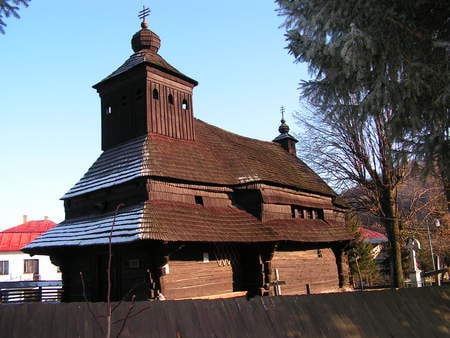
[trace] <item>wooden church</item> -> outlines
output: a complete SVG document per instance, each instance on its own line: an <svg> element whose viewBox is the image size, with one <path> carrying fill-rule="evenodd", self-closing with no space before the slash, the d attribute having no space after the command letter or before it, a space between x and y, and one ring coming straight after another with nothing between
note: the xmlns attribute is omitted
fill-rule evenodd
<svg viewBox="0 0 450 338"><path fill-rule="evenodd" d="M33 254L46 254L61 268L65 301L106 300L107 284L108 246L112 243L111 300L128 299L134 294L138 300L220 297L244 294L250 295L299 294L339 291L348 284L348 264L345 252L352 235L345 226L344 208L335 201L336 195L328 185L296 156L296 139L289 134L289 128L282 119L279 134L271 143L236 135L197 119L193 116L193 89L198 83L167 63L158 53L160 38L148 28L144 17L140 30L132 37L131 44L134 52L122 66L94 86L101 98L101 113L102 153L85 174L64 196L65 220L25 247L24 251Z"/></svg>

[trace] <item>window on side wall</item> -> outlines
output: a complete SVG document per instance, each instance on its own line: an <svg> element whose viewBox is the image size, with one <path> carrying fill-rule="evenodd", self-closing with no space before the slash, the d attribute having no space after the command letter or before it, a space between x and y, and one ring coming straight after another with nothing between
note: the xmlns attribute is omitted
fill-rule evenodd
<svg viewBox="0 0 450 338"><path fill-rule="evenodd" d="M303 207L295 205L291 205L291 212L292 218L305 219L319 219L324 220L324 213L323 209Z"/></svg>
<svg viewBox="0 0 450 338"><path fill-rule="evenodd" d="M4 261L0 261L0 275L8 275L9 273L9 261L5 260Z"/></svg>
<svg viewBox="0 0 450 338"><path fill-rule="evenodd" d="M37 259L25 259L24 262L24 273L39 273L39 260Z"/></svg>

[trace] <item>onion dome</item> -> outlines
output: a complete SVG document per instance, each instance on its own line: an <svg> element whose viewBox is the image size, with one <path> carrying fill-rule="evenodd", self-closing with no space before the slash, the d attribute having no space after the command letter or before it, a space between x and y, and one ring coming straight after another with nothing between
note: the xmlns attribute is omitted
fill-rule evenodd
<svg viewBox="0 0 450 338"><path fill-rule="evenodd" d="M286 122L283 117L281 120L281 124L278 129L278 130L280 133L281 134L288 134L290 129L288 125L284 122Z"/></svg>
<svg viewBox="0 0 450 338"><path fill-rule="evenodd" d="M147 50L156 54L158 52L160 45L160 40L159 36L147 28L148 26L146 21L143 21L141 24L142 29L133 35L131 42L132 48L135 53L140 51Z"/></svg>
<svg viewBox="0 0 450 338"><path fill-rule="evenodd" d="M289 127L284 119L284 114L285 110L283 106L280 108L282 116L281 120L281 124L278 129L278 130L280 134L273 141L273 142L279 143L288 153L294 156L296 156L296 148L295 144L299 141L296 138L289 134L290 127L289 129Z"/></svg>

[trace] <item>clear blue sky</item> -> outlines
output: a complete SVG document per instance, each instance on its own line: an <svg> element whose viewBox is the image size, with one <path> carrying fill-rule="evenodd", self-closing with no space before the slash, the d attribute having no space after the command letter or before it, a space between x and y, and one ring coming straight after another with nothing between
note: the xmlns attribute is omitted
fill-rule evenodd
<svg viewBox="0 0 450 338"><path fill-rule="evenodd" d="M284 30L280 26L284 20L275 13L276 5L272 0L222 1L201 0L191 1L172 0L158 1L128 1L82 0L64 2L32 0L28 8L20 8L21 19L7 18L6 35L0 36L0 229L20 224L24 213L31 219L42 219L45 214L57 223L64 219L63 203L58 199L76 183L100 154L100 102L96 91L91 87L121 65L132 53L130 42L131 36L140 28L137 13L145 5L150 7L149 27L162 38L159 54L180 71L197 80L199 84L194 91L194 115L204 121L241 135L269 141L278 135L281 105L286 106L286 117L293 133L297 130L291 114L300 109L298 86L299 81L308 77L305 65L295 64L285 48Z"/></svg>

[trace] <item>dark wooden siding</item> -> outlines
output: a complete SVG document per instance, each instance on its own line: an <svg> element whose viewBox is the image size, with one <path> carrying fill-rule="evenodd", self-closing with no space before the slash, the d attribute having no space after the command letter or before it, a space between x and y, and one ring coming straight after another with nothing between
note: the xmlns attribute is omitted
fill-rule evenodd
<svg viewBox="0 0 450 338"><path fill-rule="evenodd" d="M324 248L319 251L317 249L302 251L276 251L272 260L272 269L278 269L280 280L285 281L286 285L281 286L282 295L297 294L307 294L307 284L312 293L331 292L339 290L339 283L338 274L335 256L332 250L328 248Z"/></svg>
<svg viewBox="0 0 450 338"><path fill-rule="evenodd" d="M112 81L98 89L101 99L102 146L102 150L108 149L118 144L146 133L146 108L145 81L142 73L136 69L128 74L128 76ZM108 107L111 107L111 114L106 113Z"/></svg>

